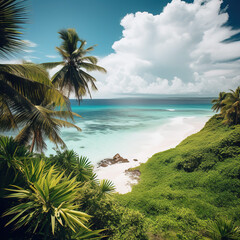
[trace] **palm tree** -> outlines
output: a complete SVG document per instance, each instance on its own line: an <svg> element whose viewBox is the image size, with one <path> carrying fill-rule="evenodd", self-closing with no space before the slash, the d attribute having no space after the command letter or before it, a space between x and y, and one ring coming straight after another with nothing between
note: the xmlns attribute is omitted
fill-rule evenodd
<svg viewBox="0 0 240 240"><path fill-rule="evenodd" d="M240 115L240 87L238 87L235 91L233 90L229 90L232 92L229 92L227 96L223 102L224 105L222 109L226 124L227 123L233 123L237 124L239 123Z"/></svg>
<svg viewBox="0 0 240 240"><path fill-rule="evenodd" d="M22 130L20 135L22 139L24 133L34 131L33 143L31 149L32 151L36 141L39 141L38 145L41 151L44 147L44 144L41 133L39 133L39 126L37 127L36 122L42 119L42 123L45 121L45 130L49 122L49 111L53 109L44 109L43 106L48 106L55 107L60 106L62 111L58 113L51 112L51 115L62 116L64 115L73 118L73 114L71 112L69 99L57 90L55 88L49 78L48 72L41 66L34 64L25 63L21 64L0 64L0 129L4 131L9 129L21 127L24 125L26 128ZM26 12L22 1L14 0L10 0L4 1L0 0L0 8L1 12L0 21L0 57L5 57L6 54L13 53L17 50L20 50L23 46L20 36L21 34L18 30L26 20ZM64 144L56 133L58 126L74 126L66 122L56 119L51 121L55 129L46 132L48 137L56 143L60 143ZM48 119L43 120L44 116L48 117ZM33 129L35 126L36 130Z"/></svg>
<svg viewBox="0 0 240 240"><path fill-rule="evenodd" d="M218 99L216 99L212 100L213 107L212 105L213 112L214 111L216 111L217 112L222 109L222 108L225 104L224 105L223 101L226 97L227 95L228 94L224 92L220 92L219 95Z"/></svg>
<svg viewBox="0 0 240 240"><path fill-rule="evenodd" d="M69 96L72 91L75 93L76 98L80 101L84 95L89 94L91 98L91 95L89 85L90 84L93 90L97 90L95 83L96 79L81 69L89 71L98 71L106 73L106 71L104 68L97 65L97 58L93 56L84 56L93 50L94 46L85 49L86 41L80 39L78 35L74 29L66 29L59 31L60 37L63 41L60 47L55 47L63 59L63 62L47 63L41 64L47 68L51 68L60 65L64 66L52 77L53 84L62 91L66 92ZM78 43L81 45L78 48Z"/></svg>
<svg viewBox="0 0 240 240"><path fill-rule="evenodd" d="M47 72L43 67L33 64L23 63L25 64L0 64L0 129L4 131L14 128L18 128L21 125L27 125L21 132L20 136L23 136L24 130L30 132L30 128L34 132L33 143L31 148L31 152L36 141L39 140L38 144L41 150L44 146L41 133L39 133L39 126L34 131L33 119L36 124L36 115L38 118L43 117L44 111L46 116L47 109L36 106L46 101L49 104L62 107L62 109L68 110L68 115L72 117L69 100L58 91L54 87L50 80ZM20 39L19 24L25 23L26 19L26 13L21 1L9 0L7 1L0 1L1 16L0 17L0 53L4 58L5 54L16 52L16 50L20 50L23 45ZM52 138L55 142L63 142L52 129L52 134L48 133L48 136ZM62 122L59 120L55 120L55 125L62 126L71 124Z"/></svg>

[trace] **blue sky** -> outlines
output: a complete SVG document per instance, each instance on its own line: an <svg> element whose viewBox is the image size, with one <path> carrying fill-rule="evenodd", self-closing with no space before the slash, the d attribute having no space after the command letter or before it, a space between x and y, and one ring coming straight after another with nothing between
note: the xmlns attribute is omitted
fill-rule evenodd
<svg viewBox="0 0 240 240"><path fill-rule="evenodd" d="M36 62L46 61L50 60L45 55L57 56L55 49L55 47L60 45L60 40L57 33L60 29L67 28L75 28L81 38L87 40L88 44L91 45L97 44L94 54L98 56L105 56L113 52L112 44L116 41L122 38L122 26L120 26L120 21L126 14L139 12L148 12L155 15L160 13L170 0L84 0L43 0L39 1L33 0L29 0L29 23L25 27L24 39L25 38L37 44L34 54L29 54L29 58L30 56L41 58L39 59L31 59ZM235 28L240 27L240 19L239 15L240 5L240 0L225 0L221 7L224 8L228 5L229 20L228 24L235 27ZM194 0L185 0L185 2L191 3Z"/></svg>
<svg viewBox="0 0 240 240"><path fill-rule="evenodd" d="M30 24L26 25L25 38L39 45L35 49L37 52L33 55L41 58L41 60L46 61L45 55L56 55L55 46L61 45L57 33L60 29L67 28L75 28L81 38L87 40L88 44L91 45L97 44L97 46L94 53L99 56L104 56L112 52L113 52L112 45L116 41L122 37L122 27L119 25L121 20L126 14L145 11L154 14L159 14L165 5L171 1L165 0L120 0L122 1L114 0L40 0L42 1L31 0L29 3Z"/></svg>
<svg viewBox="0 0 240 240"><path fill-rule="evenodd" d="M38 63L50 61L57 61L61 60L54 48L61 43L57 31L66 28L75 28L81 38L87 40L88 46L98 44L92 54L100 58L99 64L107 69L108 75L92 73L97 79L98 93L93 97L116 97L124 95L182 94L208 96L215 96L220 91L226 91L230 88L235 88L240 85L240 40L240 18L239 14L240 6L239 0L131 0L43 0L39 1L33 0L28 0L29 10L29 23L25 25L25 29L23 37L28 43L29 47L19 58ZM58 70L54 69L51 74Z"/></svg>

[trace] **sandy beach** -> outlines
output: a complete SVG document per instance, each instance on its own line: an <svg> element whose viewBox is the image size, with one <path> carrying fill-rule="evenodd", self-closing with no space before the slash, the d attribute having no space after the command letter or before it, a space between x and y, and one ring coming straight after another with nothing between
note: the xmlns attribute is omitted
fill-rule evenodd
<svg viewBox="0 0 240 240"><path fill-rule="evenodd" d="M144 140L144 145L139 146L138 152L129 154L123 152L119 153L123 158L126 158L130 161L127 163L119 163L105 167L99 167L95 166L95 171L99 179L109 179L114 183L116 188L116 192L123 194L131 191L132 185L137 183L137 180L132 178L129 174L125 172L127 169L135 167L142 163L146 162L150 157L156 153L172 148L176 147L179 143L187 137L201 130L207 121L211 117L203 117L199 118L193 117L177 117L172 119L167 123L163 125L158 128L148 132L143 133L141 136L137 136ZM139 161L134 161L133 159L137 159Z"/></svg>

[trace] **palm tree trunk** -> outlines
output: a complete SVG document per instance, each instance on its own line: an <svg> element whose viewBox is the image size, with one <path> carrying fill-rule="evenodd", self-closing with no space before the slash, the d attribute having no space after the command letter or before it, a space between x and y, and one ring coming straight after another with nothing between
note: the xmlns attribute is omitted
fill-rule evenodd
<svg viewBox="0 0 240 240"><path fill-rule="evenodd" d="M32 153L34 148L35 142L35 133L33 131L33 138L31 146L29 151Z"/></svg>

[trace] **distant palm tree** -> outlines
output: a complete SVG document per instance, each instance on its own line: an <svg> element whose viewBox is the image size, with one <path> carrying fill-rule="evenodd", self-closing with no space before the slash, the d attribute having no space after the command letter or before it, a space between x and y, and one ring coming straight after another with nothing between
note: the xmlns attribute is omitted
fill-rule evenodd
<svg viewBox="0 0 240 240"><path fill-rule="evenodd" d="M213 107L212 105L213 112L214 111L216 111L217 112L222 109L222 108L225 104L224 105L223 101L226 97L227 95L228 94L224 92L220 92L219 95L218 99L216 99L212 100Z"/></svg>
<svg viewBox="0 0 240 240"><path fill-rule="evenodd" d="M229 92L227 96L223 102L224 106L223 106L222 110L225 120L226 123L231 123L238 124L240 119L240 87L238 87L235 91L233 90L229 90L232 92Z"/></svg>
<svg viewBox="0 0 240 240"><path fill-rule="evenodd" d="M41 64L48 68L52 68L59 65L64 66L52 77L52 81L54 85L69 96L72 91L75 93L76 98L80 101L84 95L88 94L91 96L89 85L90 84L93 90L97 90L95 83L96 79L81 69L89 71L98 71L106 73L106 71L104 68L97 65L97 58L93 56L84 56L93 50L95 46L92 46L86 49L83 47L86 45L86 41L80 39L74 28L65 30L66 29L59 31L60 37L63 41L61 46L56 48L59 53L62 57L64 61L63 62L47 63ZM81 45L78 48L78 43Z"/></svg>

